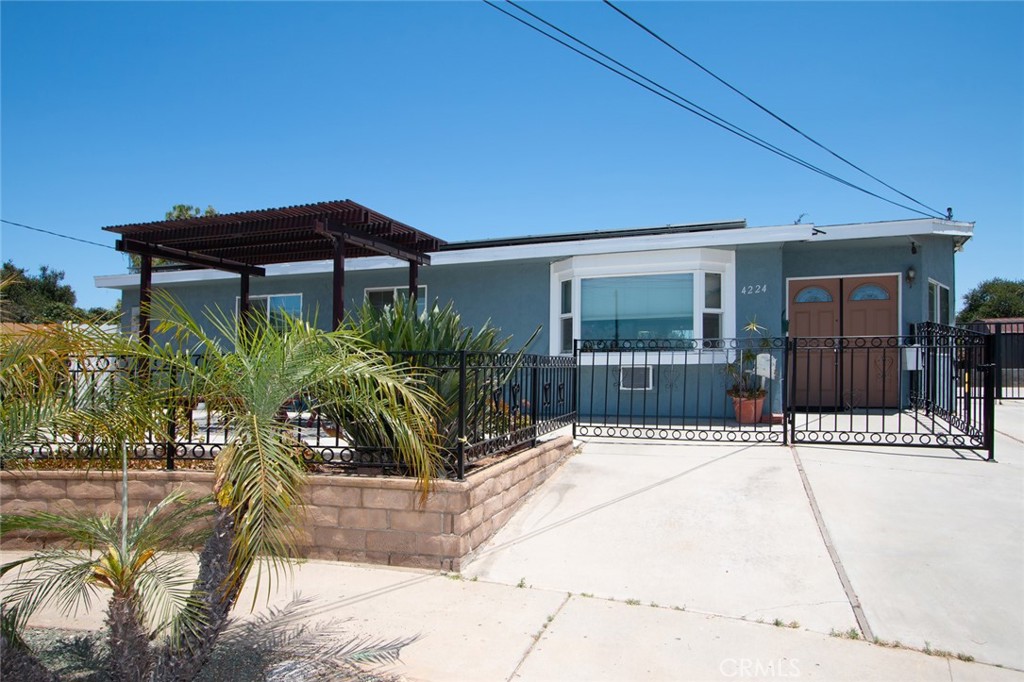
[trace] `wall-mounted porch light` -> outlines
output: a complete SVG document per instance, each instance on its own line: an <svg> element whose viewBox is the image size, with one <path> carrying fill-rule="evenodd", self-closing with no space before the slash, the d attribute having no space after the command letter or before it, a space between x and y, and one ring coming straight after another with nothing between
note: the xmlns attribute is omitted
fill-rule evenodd
<svg viewBox="0 0 1024 682"><path fill-rule="evenodd" d="M916 278L917 274L915 268L911 266L906 270L905 277L906 282L908 287L912 287Z"/></svg>

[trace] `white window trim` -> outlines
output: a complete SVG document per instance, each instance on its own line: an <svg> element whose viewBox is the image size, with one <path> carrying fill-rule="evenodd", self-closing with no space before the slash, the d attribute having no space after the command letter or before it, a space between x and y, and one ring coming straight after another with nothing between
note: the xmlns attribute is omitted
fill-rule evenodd
<svg viewBox="0 0 1024 682"><path fill-rule="evenodd" d="M364 288L363 301L367 299L370 293L391 291L393 296L393 300L398 298L400 294L408 295L409 286L398 286L386 287L368 287ZM426 305L427 297L427 285L419 284L417 287L417 300L423 302L423 305Z"/></svg>
<svg viewBox="0 0 1024 682"><path fill-rule="evenodd" d="M934 314L936 324L942 324L941 319L941 297L937 289L934 309L928 309L925 319L930 321ZM944 289L948 292L947 297L949 304L953 303L951 287L929 277L927 283L930 288L933 284L939 289ZM953 310L947 310L948 322L945 324L953 324L956 316Z"/></svg>
<svg viewBox="0 0 1024 682"><path fill-rule="evenodd" d="M619 376L618 389L621 391L653 391L653 366L649 364L635 365L619 365ZM623 380L623 371L641 369L646 369L644 386L640 387L625 387Z"/></svg>
<svg viewBox="0 0 1024 682"><path fill-rule="evenodd" d="M260 299L267 299L269 304L269 298L278 297L299 296L299 309L302 310L303 296L301 292L286 292L284 293L277 293L250 295L248 298L251 306L252 301ZM241 296L235 296L235 312L237 318L240 310L241 300ZM267 318L269 321L269 305L267 307Z"/></svg>
<svg viewBox="0 0 1024 682"><path fill-rule="evenodd" d="M699 248L690 249L576 256L551 264L549 315L549 350L551 355L568 355L561 350L561 287L563 281L572 280L573 339L579 339L581 331L581 279L623 276L647 276L667 274L694 274L694 337L699 339L702 333L705 293L704 271L722 274L722 308L713 310L722 314L722 338L735 337L735 252L728 250ZM681 353L661 353L662 362L674 362L693 354Z"/></svg>

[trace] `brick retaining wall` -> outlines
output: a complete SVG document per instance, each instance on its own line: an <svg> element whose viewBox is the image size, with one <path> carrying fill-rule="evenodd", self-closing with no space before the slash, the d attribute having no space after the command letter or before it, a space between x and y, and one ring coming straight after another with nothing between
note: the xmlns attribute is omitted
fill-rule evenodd
<svg viewBox="0 0 1024 682"><path fill-rule="evenodd" d="M572 439L562 435L469 475L465 481L436 480L428 498L423 502L415 481L400 478L311 475L308 480L299 552L304 557L459 571L461 560L502 527L526 494L553 474L572 452ZM120 513L121 472L106 471L24 471L0 471L0 514L82 508L113 515ZM209 494L213 483L211 471L129 471L130 512L135 515L181 486L196 495ZM5 550L39 547L38 540L11 538L2 543Z"/></svg>

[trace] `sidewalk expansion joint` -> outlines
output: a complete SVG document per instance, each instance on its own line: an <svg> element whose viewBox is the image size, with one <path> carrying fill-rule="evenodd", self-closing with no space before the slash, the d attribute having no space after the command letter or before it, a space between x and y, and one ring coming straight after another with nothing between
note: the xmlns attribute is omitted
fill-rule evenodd
<svg viewBox="0 0 1024 682"><path fill-rule="evenodd" d="M546 620L541 626L540 630L533 636L533 640L506 681L510 682L517 676L518 672L529 656L538 645L544 633L572 597L572 592L566 594L565 598L559 605L555 612L548 616Z"/></svg>
<svg viewBox="0 0 1024 682"><path fill-rule="evenodd" d="M810 483L795 445L789 445L814 517L826 548L833 564L854 614L857 623L865 639L869 642L874 642L875 638L868 622L862 606L842 563L823 518Z"/></svg>

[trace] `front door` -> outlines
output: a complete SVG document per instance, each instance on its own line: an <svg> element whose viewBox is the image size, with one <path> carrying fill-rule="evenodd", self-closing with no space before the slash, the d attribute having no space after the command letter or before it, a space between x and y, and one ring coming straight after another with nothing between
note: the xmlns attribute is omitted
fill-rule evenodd
<svg viewBox="0 0 1024 682"><path fill-rule="evenodd" d="M845 409L861 407L898 407L899 381L898 345L895 338L898 333L898 275L790 280L789 285L789 336L802 339L795 355L793 396L796 406L833 409Z"/></svg>
<svg viewBox="0 0 1024 682"><path fill-rule="evenodd" d="M794 359L795 366L790 373L790 379L793 383L793 398L795 406L835 408L838 397L839 368L834 340L841 335L840 316L840 279L792 280L789 284L789 336L802 339Z"/></svg>

